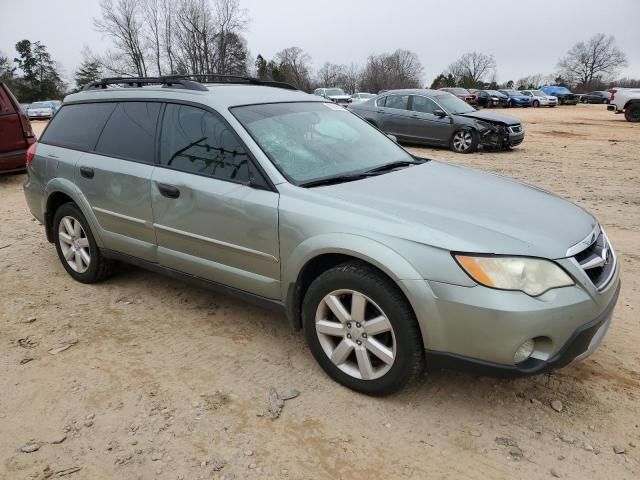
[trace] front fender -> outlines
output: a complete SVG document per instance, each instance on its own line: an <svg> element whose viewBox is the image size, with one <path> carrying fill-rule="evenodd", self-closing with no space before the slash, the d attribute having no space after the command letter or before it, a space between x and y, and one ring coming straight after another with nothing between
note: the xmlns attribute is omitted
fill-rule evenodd
<svg viewBox="0 0 640 480"><path fill-rule="evenodd" d="M88 201L81 191L72 181L65 178L58 177L53 179L46 184L42 200L41 211L45 213L45 219L51 214L47 210L47 206L52 195L59 192L64 194L71 198L72 200L80 209L88 223L97 245L101 248L105 247L101 235L101 229L94 213Z"/></svg>

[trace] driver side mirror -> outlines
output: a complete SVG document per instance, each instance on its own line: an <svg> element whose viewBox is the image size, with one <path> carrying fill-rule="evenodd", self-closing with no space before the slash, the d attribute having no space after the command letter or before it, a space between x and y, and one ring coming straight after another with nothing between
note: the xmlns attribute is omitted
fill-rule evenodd
<svg viewBox="0 0 640 480"><path fill-rule="evenodd" d="M446 112L440 109L437 109L433 111L433 113L434 115L440 118L447 116Z"/></svg>

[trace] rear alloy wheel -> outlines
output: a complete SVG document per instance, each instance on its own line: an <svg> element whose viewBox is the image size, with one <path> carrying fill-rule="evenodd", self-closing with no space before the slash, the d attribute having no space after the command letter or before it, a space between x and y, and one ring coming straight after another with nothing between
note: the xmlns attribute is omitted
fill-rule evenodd
<svg viewBox="0 0 640 480"><path fill-rule="evenodd" d="M56 210L53 222L54 241L58 255L65 269L73 279L83 283L93 283L103 280L111 274L113 262L103 257L96 243L85 217L76 205L72 203L66 203Z"/></svg>
<svg viewBox="0 0 640 480"><path fill-rule="evenodd" d="M451 142L451 149L456 152L466 154L476 151L478 145L478 141L477 134L472 130L466 129L456 131L453 136Z"/></svg>
<svg viewBox="0 0 640 480"><path fill-rule="evenodd" d="M640 103L636 103L629 105L625 110L625 117L627 121L632 122L640 122Z"/></svg>
<svg viewBox="0 0 640 480"><path fill-rule="evenodd" d="M311 352L324 371L336 381L352 389L371 395L387 395L400 389L422 372L424 365L424 350L421 333L411 307L395 283L381 273L361 262L353 261L332 268L323 273L314 280L305 294L302 310L304 333Z"/></svg>

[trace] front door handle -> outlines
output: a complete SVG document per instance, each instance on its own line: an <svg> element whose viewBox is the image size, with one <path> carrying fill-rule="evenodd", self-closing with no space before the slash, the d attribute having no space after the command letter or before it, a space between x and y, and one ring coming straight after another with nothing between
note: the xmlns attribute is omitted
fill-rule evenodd
<svg viewBox="0 0 640 480"><path fill-rule="evenodd" d="M180 190L176 187L172 185L162 183L158 183L158 189L161 194L166 197L174 199L179 197L180 195Z"/></svg>
<svg viewBox="0 0 640 480"><path fill-rule="evenodd" d="M81 176L89 179L93 178L95 173L93 169L91 168L82 166L80 169Z"/></svg>

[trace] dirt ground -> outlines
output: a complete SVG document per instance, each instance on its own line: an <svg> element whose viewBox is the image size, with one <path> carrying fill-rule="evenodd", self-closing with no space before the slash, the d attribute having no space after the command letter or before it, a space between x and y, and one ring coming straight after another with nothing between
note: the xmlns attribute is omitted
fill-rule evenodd
<svg viewBox="0 0 640 480"><path fill-rule="evenodd" d="M365 397L334 384L315 364L300 333L289 330L284 317L126 265L105 283L92 286L76 283L65 273L41 226L30 217L21 191L25 175L0 175L0 479L152 479L272 478L283 479L477 479L548 478L621 480L640 478L640 331L637 302L640 282L640 124L631 124L597 106L582 106L508 111L522 118L527 130L525 142L513 151L459 155L440 149L413 149L423 155L507 175L555 192L593 212L606 228L621 260L623 289L608 336L591 358L550 374L515 380L482 378L459 372L429 371L418 384L394 396L382 399ZM286 402L279 419L263 417L271 386L281 392L296 388L301 395ZM55 356L48 351L61 341L78 342ZM35 442L39 450L26 454L20 449ZM555 399L563 403L560 413L550 407Z"/></svg>

